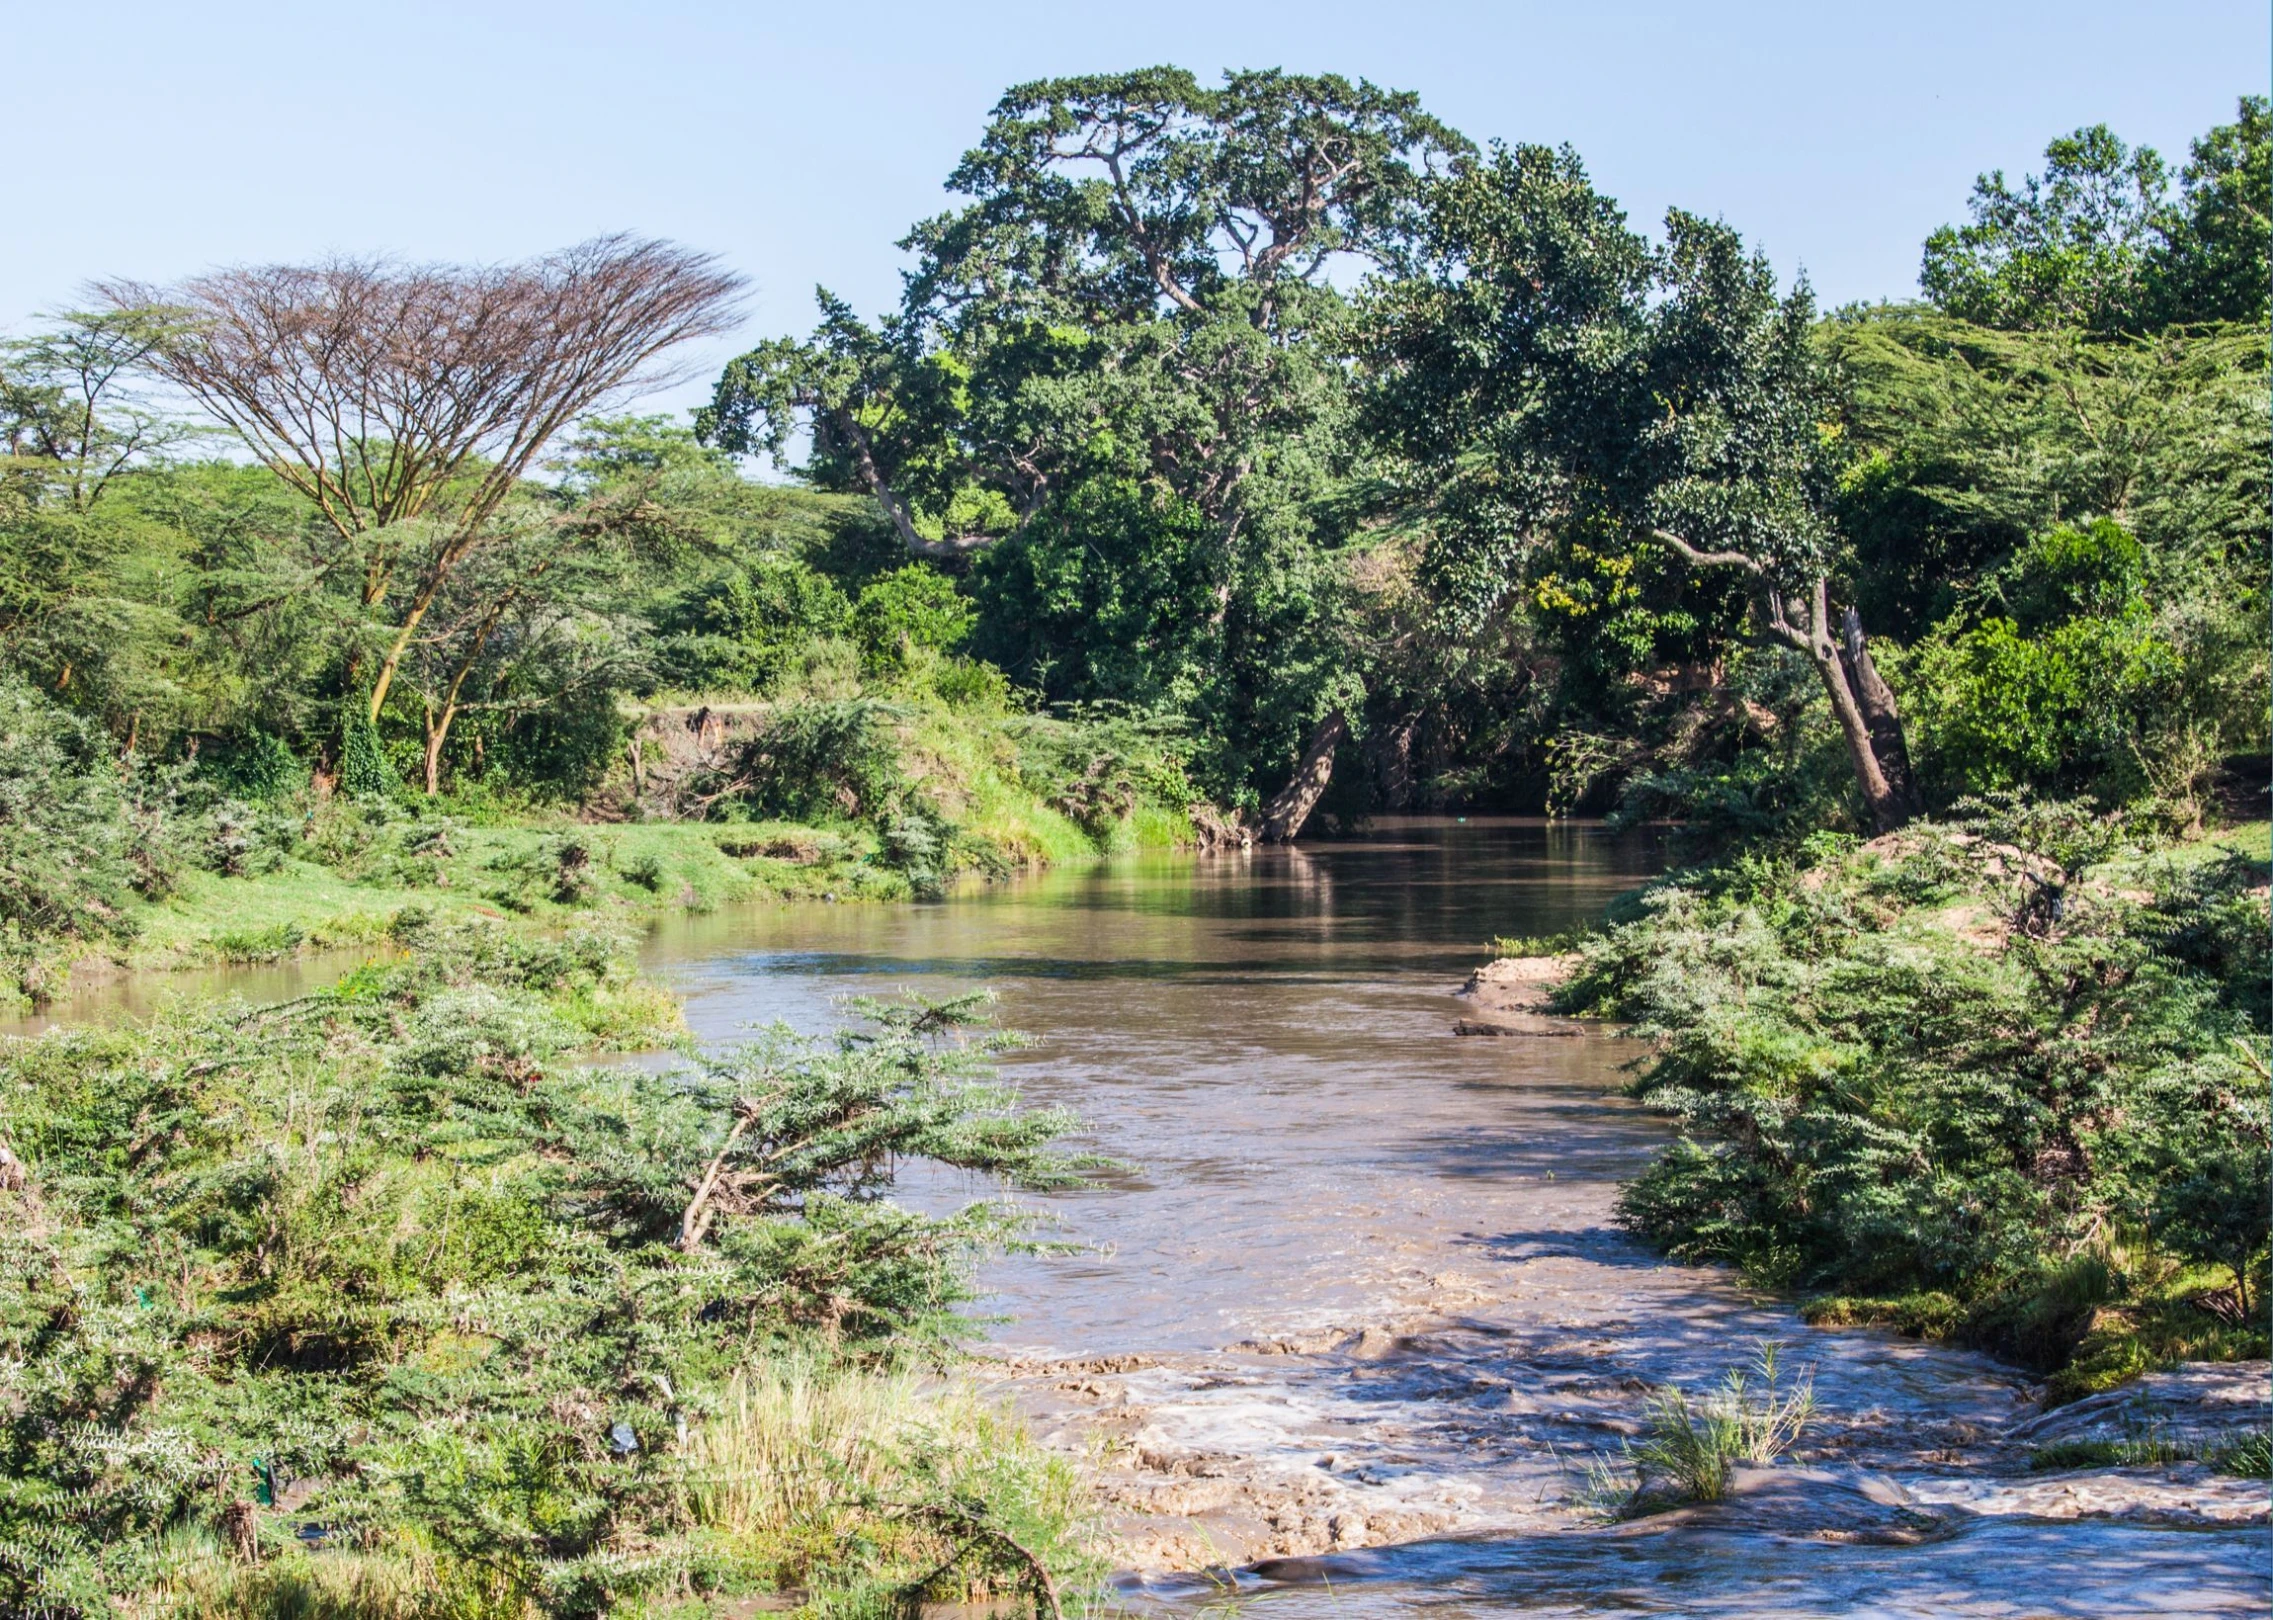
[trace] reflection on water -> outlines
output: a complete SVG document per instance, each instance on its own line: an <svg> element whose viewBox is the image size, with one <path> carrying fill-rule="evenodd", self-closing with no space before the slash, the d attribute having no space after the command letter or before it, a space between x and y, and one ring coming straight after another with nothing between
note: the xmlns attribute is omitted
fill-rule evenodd
<svg viewBox="0 0 2273 1620"><path fill-rule="evenodd" d="M164 972L115 973L85 983L72 994L28 1016L0 1020L0 1035L35 1035L53 1027L99 1025L144 1018L168 1004L234 996L256 1006L272 1005L327 988L362 962L388 953L389 947L373 946L316 952L269 964L207 967Z"/></svg>
<svg viewBox="0 0 2273 1620"><path fill-rule="evenodd" d="M1091 1145L1139 1166L1138 1177L1047 1201L1100 1257L1003 1267L996 1275L1005 1345L1064 1354L1109 1348L1202 1349L1371 1301L1387 1262L1364 1223L1466 1225L1479 1213L1464 1182L1515 1123L1504 1105L1520 1099L1530 1153L1624 1169L1658 1132L1604 1102L1617 1077L1590 1042L1456 1042L1447 999L1495 933L1546 933L1576 925L1656 866L1649 836L1620 841L1563 825L1409 825L1367 841L1237 855L1147 857L1045 876L928 908L806 905L682 920L656 934L648 957L687 992L689 1023L706 1040L777 1018L810 1030L839 1022L841 997L909 987L931 994L991 986L1003 1021L1038 1041L1009 1065L1034 1100L1069 1106L1091 1123Z"/></svg>

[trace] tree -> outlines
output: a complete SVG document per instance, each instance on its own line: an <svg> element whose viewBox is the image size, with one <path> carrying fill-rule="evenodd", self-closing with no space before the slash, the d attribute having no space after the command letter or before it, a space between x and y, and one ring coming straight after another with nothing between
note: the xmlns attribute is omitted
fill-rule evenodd
<svg viewBox="0 0 2273 1620"><path fill-rule="evenodd" d="M2263 320L2268 303L2268 244L2273 232L2273 124L2265 96L2247 96L2238 104L2236 120L2195 141L2172 202L2167 165L2152 148L2130 148L2104 124L2083 128L2047 144L2045 170L2013 188L2000 170L1978 178L1969 205L1971 223L1935 231L1925 245L1920 284L1928 300L1947 313L1981 325L2023 331L2070 325L2097 332L2140 332L2174 324Z"/></svg>
<svg viewBox="0 0 2273 1620"><path fill-rule="evenodd" d="M1329 280L1335 266L1381 262L1411 227L1421 182L1468 148L1408 95L1330 76L1235 72L1212 90L1181 69L1159 68L1020 85L1003 97L982 139L948 181L969 205L919 225L902 244L917 256L900 311L872 327L823 293L824 322L809 342L765 344L728 368L703 427L723 446L779 452L799 427L811 426L815 481L873 494L911 552L932 559L972 558L981 648L1058 699L1108 699L1189 709L1225 744L1214 785L1237 792L1252 769L1289 763L1334 671L1320 631L1331 589L1319 564L1318 503L1349 463L1348 379L1333 345L1344 302Z"/></svg>
<svg viewBox="0 0 2273 1620"><path fill-rule="evenodd" d="M135 498L110 495L129 475L161 465L193 432L151 411L131 386L133 369L169 334L165 320L146 311L61 314L24 337L0 344L0 656L67 703L95 712L130 740L140 737L144 717L178 713L182 697L178 668L187 635L168 582L174 539L146 518Z"/></svg>
<svg viewBox="0 0 2273 1620"><path fill-rule="evenodd" d="M1811 343L1816 311L1804 283L1780 294L1771 268L1728 228L1673 211L1662 248L1632 233L1616 206L1593 190L1575 153L1535 147L1506 150L1432 190L1427 225L1401 275L1376 289L1367 318L1372 424L1436 490L1437 578L1453 602L1487 613L1522 583L1526 568L1560 539L1660 567L1669 555L1696 570L1734 570L1752 599L1759 629L1809 658L1838 721L1862 797L1880 829L1899 825L1919 809L1895 697L1873 665L1858 614L1834 600L1843 549L1831 515L1841 451L1826 427L1836 409L1833 379Z"/></svg>
<svg viewBox="0 0 2273 1620"><path fill-rule="evenodd" d="M2028 175L2016 191L1999 170L1978 178L1969 204L1971 224L1939 228L1926 242L1920 281L1928 299L1950 314L1985 325L2026 329L2069 324L2100 330L2134 328L2144 312L2146 271L2167 189L2167 168L2152 148L2130 148L2102 123L2049 142L2044 175Z"/></svg>
<svg viewBox="0 0 2273 1620"><path fill-rule="evenodd" d="M91 509L115 476L164 453L188 436L184 427L146 409L126 385L132 373L174 334L163 313L146 309L66 313L26 338L0 343L0 439L6 446L5 478L24 499L26 483L47 487L72 512Z"/></svg>
<svg viewBox="0 0 2273 1620"><path fill-rule="evenodd" d="M729 330L740 282L708 257L664 242L606 236L525 264L483 268L351 259L223 270L168 289L117 281L101 289L114 311L167 311L174 323L144 361L239 435L260 460L319 509L334 543L311 560L314 584L345 575L381 630L367 713L379 716L400 663L437 599L491 533L490 519L550 442L576 419L627 389L661 381L654 365L681 343Z"/></svg>
<svg viewBox="0 0 2273 1620"><path fill-rule="evenodd" d="M469 709L508 719L563 707L586 695L611 704L614 692L627 685L637 657L603 607L621 579L640 563L677 550L674 513L642 498L635 488L579 502L515 501L491 518L490 531L438 596L403 661L405 683L417 694L423 729L423 784L429 796L439 793L443 753L457 719Z"/></svg>
<svg viewBox="0 0 2273 1620"><path fill-rule="evenodd" d="M2228 321L2264 324L2268 309L2269 247L2273 247L2273 109L2264 95L2242 97L2234 123L2216 127L2192 144L2190 160L2180 174L2180 202L2166 212L2162 226L2164 245L2148 275L2155 316L2163 323Z"/></svg>

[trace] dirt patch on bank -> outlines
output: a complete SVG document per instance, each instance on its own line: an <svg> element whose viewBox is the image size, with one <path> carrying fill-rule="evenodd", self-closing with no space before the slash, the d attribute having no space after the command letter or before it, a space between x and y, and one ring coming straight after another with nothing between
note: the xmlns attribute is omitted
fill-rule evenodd
<svg viewBox="0 0 2273 1620"><path fill-rule="evenodd" d="M1567 955L1498 958L1476 970L1458 994L1470 1004L1470 1014L1456 1022L1455 1033L1464 1036L1501 1037L1573 1037L1584 1033L1588 1026L1580 1020L1555 1015L1551 1010L1553 995L1576 969L1578 957Z"/></svg>

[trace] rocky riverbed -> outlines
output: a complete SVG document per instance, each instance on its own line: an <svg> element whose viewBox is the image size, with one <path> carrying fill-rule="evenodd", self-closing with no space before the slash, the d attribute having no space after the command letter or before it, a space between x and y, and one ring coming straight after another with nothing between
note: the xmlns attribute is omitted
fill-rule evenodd
<svg viewBox="0 0 2273 1620"><path fill-rule="evenodd" d="M650 959L682 979L695 1033L711 1041L772 1018L817 1031L839 1023L844 995L993 988L1002 1022L1035 1038L1008 1066L1030 1100L1077 1111L1088 1145L1130 1166L1032 1204L1070 1251L1005 1259L987 1270L991 1371L1053 1443L1093 1465L1113 1521L1127 1604L1191 1614L1239 1589L1261 1596L1275 1620L1469 1613L1958 1616L2262 1615L2273 1565L2260 1523L2268 1487L2198 1466L2031 1470L2051 1431L2029 1377L1983 1356L1879 1333L1815 1328L1720 1270L1670 1265L1614 1225L1615 1196L1665 1141L1664 1125L1621 1095L1635 1045L1544 1007L1545 967L1495 967L1456 1001L1478 939L1505 929L1546 936L1584 922L1656 864L1652 850L1580 828L1436 823L1385 828L1366 842L1155 860L1048 877L931 907L808 907L687 922L661 934ZM1729 1503L1605 1526L1573 1502L1587 1463L1637 1433L1657 1389L1707 1390L1765 1339L1814 1375L1819 1417L1782 1466L1738 1477ZM2063 1421L2131 1431L2249 1420L2250 1402L2150 1384L2155 1410L2113 1404ZM949 1208L988 1189L964 1179L915 1180L905 1193ZM2197 1373L2244 1397L2265 1387L2263 1366Z"/></svg>
<svg viewBox="0 0 2273 1620"><path fill-rule="evenodd" d="M1866 1331L1819 1331L1717 1272L1667 1264L1636 1251L1609 1222L1614 1185L1545 1170L1534 1228L1517 1243L1474 1232L1431 1243L1406 1235L1380 1256L1385 1310L1247 1337L1211 1351L999 1358L994 1371L1051 1443L1091 1460L1122 1563L1136 1576L1240 1568L1259 1581L1330 1575L1320 1556L1452 1535L1664 1534L1708 1527L1830 1543L1912 1544L1944 1538L1976 1520L2095 1520L2181 1529L2265 1525L2269 1485L2219 1472L2200 1458L2269 1424L2273 1377L2265 1363L2184 1367L2047 1413L2040 1384L1984 1356ZM1647 1401L1668 1384L1702 1393L1716 1366L1740 1365L1754 1345L1774 1342L1806 1372L1819 1402L1815 1420L1784 1464L1738 1470L1727 1500L1612 1528L1579 1500L1586 1464L1642 1431ZM1603 1039L1599 1030L1547 1010L1566 958L1495 960L1464 985L1456 1033L1519 1040ZM2124 1444L2168 1459L2118 1467L2043 1467L2077 1442Z"/></svg>

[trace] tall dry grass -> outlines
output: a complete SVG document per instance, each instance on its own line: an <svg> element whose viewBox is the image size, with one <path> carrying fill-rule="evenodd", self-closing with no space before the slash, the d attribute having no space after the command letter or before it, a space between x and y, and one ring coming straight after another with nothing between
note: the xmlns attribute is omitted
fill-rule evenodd
<svg viewBox="0 0 2273 1620"><path fill-rule="evenodd" d="M754 1364L730 1379L714 1411L690 1431L682 1449L693 1517L784 1586L830 1584L874 1591L929 1579L932 1596L969 1597L1049 1586L1068 1594L1093 1583L1103 1570L1091 1551L1094 1509L1080 1473L1067 1459L1043 1450L1014 1416L966 1382L928 1378L911 1371L853 1369L794 1354Z"/></svg>

